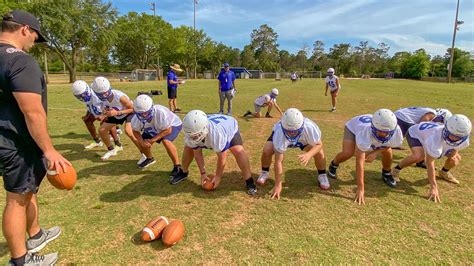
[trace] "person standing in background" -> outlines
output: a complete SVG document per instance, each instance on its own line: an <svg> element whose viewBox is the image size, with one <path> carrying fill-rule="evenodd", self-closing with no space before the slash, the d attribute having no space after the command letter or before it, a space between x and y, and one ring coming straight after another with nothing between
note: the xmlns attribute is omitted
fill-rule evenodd
<svg viewBox="0 0 474 266"><path fill-rule="evenodd" d="M218 91L220 98L220 107L219 114L223 114L224 104L226 98L228 103L228 108L227 115L232 116L232 99L235 94L236 90L235 81L236 77L234 72L229 69L229 64L224 62L223 68L218 77L219 83Z"/></svg>
<svg viewBox="0 0 474 266"><path fill-rule="evenodd" d="M178 79L176 72L182 72L183 70L181 69L179 64L174 64L170 66L170 71L168 72L167 79L167 85L169 104L169 109L173 112L178 112L182 110L177 107L177 105L176 101L177 95L178 84L184 84L183 80Z"/></svg>

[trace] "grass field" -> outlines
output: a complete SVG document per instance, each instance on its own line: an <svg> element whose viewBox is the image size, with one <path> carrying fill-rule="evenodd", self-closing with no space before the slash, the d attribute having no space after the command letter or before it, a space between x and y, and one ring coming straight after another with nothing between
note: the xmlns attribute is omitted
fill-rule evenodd
<svg viewBox="0 0 474 266"><path fill-rule="evenodd" d="M299 166L296 156L300 150L290 150L286 155L284 165L284 188L281 201L271 200L268 194L272 187L273 181L260 189L257 197L247 197L235 160L229 156L224 177L219 189L211 193L201 190L196 164L192 163L190 179L175 186L168 185L168 173L171 169L171 163L163 147L155 145L153 149L157 163L143 171L136 168L139 152L124 135L124 151L109 161L99 160L104 150L82 150L90 139L80 118L85 109L70 93L69 85L50 85L49 90L49 128L55 145L74 165L78 173L78 185L70 192L56 190L45 180L40 191L40 221L43 226L60 225L64 233L42 252L58 251L60 255L59 263L104 264L290 264L381 264L430 264L435 263L474 264L474 189L474 150L472 146L461 152L464 161L452 172L462 182L458 186L439 180L441 204L430 202L425 197L429 187L424 170L417 168L408 168L402 171L402 182L394 189L387 187L380 178L381 164L379 160L366 165L366 206L358 206L352 201L355 194L355 159L342 164L339 170L339 180L331 180L332 189L327 192L321 191L316 182L314 163L306 167ZM240 116L248 109L253 108L253 99L276 86L280 91L278 102L282 108L297 107L308 117L316 122L322 130L324 147L328 162L340 151L345 121L358 114L372 113L379 108L395 109L411 106L445 107L456 113L462 113L474 119L474 85L433 83L402 80L342 80L337 113L329 113L331 97L324 97L323 80L304 80L293 85L288 81L258 80L237 80L238 93L234 101L234 114ZM148 221L158 215L182 220L186 227L186 235L182 242L171 248L164 248L160 241L145 244L139 241L139 232ZM183 110L201 109L209 113L218 112L217 81L202 80L196 81L191 80L179 88L178 104ZM260 152L277 119L245 119L238 117L245 148L249 154L254 178L260 173ZM115 87L134 97L139 90L161 89L166 93L165 83L113 83ZM2 236L0 240L1 263L6 263L9 258L8 249ZM205 151L208 171L215 170L215 154ZM404 158L408 151L394 151L394 164ZM155 102L167 106L166 96L156 96ZM181 134L176 144L181 153L184 138ZM5 190L1 190L1 205L4 206Z"/></svg>

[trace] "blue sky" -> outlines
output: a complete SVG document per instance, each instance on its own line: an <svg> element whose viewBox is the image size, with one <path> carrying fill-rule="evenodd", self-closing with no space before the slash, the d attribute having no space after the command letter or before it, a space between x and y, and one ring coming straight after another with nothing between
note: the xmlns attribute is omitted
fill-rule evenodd
<svg viewBox="0 0 474 266"><path fill-rule="evenodd" d="M197 11L197 29L203 29L213 40L241 49L250 42L250 32L263 24L267 24L278 33L279 48L295 53L305 45L312 47L314 41L321 40L325 43L326 52L333 44L345 42L356 45L363 40L367 40L373 46L382 41L390 46L390 54L400 51L414 51L422 47L433 55L444 55L447 48L451 46L457 0L290 0L256 0L252 1L220 0L198 0ZM156 5L156 13L174 26L184 25L193 26L193 0L157 0ZM456 47L474 53L474 0L460 0L459 20L465 21L456 37ZM152 14L150 0L113 0L113 6L122 14L132 11Z"/></svg>

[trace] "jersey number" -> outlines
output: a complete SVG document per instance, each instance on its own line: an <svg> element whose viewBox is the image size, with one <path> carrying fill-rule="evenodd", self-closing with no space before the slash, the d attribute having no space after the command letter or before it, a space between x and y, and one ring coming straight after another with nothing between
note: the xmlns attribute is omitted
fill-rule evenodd
<svg viewBox="0 0 474 266"><path fill-rule="evenodd" d="M218 120L227 120L227 118L223 116L216 116L218 117L213 117L208 120L210 120L216 124L218 124L221 122Z"/></svg>
<svg viewBox="0 0 474 266"><path fill-rule="evenodd" d="M359 121L363 123L371 123L372 120L371 117L367 116L363 116L359 118Z"/></svg>
<svg viewBox="0 0 474 266"><path fill-rule="evenodd" d="M422 130L424 130L436 127L438 126L437 124L429 123L425 123L421 125L420 125L419 129Z"/></svg>

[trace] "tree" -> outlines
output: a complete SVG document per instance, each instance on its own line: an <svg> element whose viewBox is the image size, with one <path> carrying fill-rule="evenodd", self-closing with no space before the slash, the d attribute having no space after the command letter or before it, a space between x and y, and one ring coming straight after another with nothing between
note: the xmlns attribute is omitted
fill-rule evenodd
<svg viewBox="0 0 474 266"><path fill-rule="evenodd" d="M30 11L40 18L42 25L42 31L49 40L48 47L56 52L61 58L69 72L69 81L74 82L76 78L76 72L80 53L94 44L100 46L101 48L110 47L115 37L111 28L117 16L117 11L112 7L111 3L104 3L99 0L73 0L67 1L63 0L61 1L47 1L43 3L35 3L31 5Z"/></svg>
<svg viewBox="0 0 474 266"><path fill-rule="evenodd" d="M255 58L260 68L266 71L276 71L280 67L276 64L278 57L278 46L277 42L278 34L270 27L266 24L262 24L258 29L254 29L251 34L251 44L250 44L253 49Z"/></svg>
<svg viewBox="0 0 474 266"><path fill-rule="evenodd" d="M333 59L335 63L335 67L338 73L348 73L351 65L352 63L350 59L351 59L351 52L350 54L351 45L346 43L343 43L339 44L335 44L330 50L329 54L329 58Z"/></svg>
<svg viewBox="0 0 474 266"><path fill-rule="evenodd" d="M427 75L429 71L430 65L430 57L424 49L419 49L402 62L401 67L401 71L402 77L418 79Z"/></svg>
<svg viewBox="0 0 474 266"><path fill-rule="evenodd" d="M452 76L455 77L464 77L470 75L473 71L473 66L470 53L457 48L454 48L453 64L452 71ZM445 54L446 66L449 62L451 52L451 48L447 48L447 53Z"/></svg>
<svg viewBox="0 0 474 266"><path fill-rule="evenodd" d="M396 52L388 61L388 70L396 73L401 74L401 69L402 63L406 61L412 55L408 52L405 51L401 52Z"/></svg>
<svg viewBox="0 0 474 266"><path fill-rule="evenodd" d="M437 55L431 59L430 66L430 76L442 77L446 77L447 75L447 63L445 59L441 56Z"/></svg>
<svg viewBox="0 0 474 266"><path fill-rule="evenodd" d="M241 53L242 66L243 66L249 69L256 69L258 68L258 64L256 59L255 57L254 48L250 45L246 45Z"/></svg>

